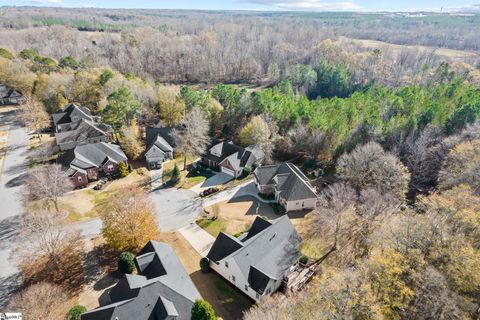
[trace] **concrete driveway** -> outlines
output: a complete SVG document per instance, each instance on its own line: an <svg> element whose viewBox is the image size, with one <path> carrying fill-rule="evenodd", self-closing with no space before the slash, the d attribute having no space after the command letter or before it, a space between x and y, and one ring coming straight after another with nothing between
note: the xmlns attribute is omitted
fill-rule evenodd
<svg viewBox="0 0 480 320"><path fill-rule="evenodd" d="M208 178L204 181L196 185L189 189L197 193L199 193L204 190L211 187L220 186L228 182L233 179L233 176L227 174L222 172L219 172L214 175Z"/></svg>
<svg viewBox="0 0 480 320"><path fill-rule="evenodd" d="M154 204L157 214L158 225L161 231L172 231L177 230L187 225L196 220L200 213L202 208L202 199L197 196L197 194L189 190L172 188L165 188L150 192L149 196Z"/></svg>
<svg viewBox="0 0 480 320"><path fill-rule="evenodd" d="M9 132L5 156L0 173L0 202L1 204L0 215L0 309L4 307L10 296L21 284L21 278L16 267L16 262L9 259L10 254L15 238L18 234L20 219L23 209L21 194L21 189L25 180L27 168L28 139L29 139L26 129L21 126L18 121L18 111L13 111L3 112L4 108L0 108L0 123L4 129L8 128Z"/></svg>
<svg viewBox="0 0 480 320"><path fill-rule="evenodd" d="M215 240L213 236L203 229L198 226L194 221L188 225L181 228L179 231L182 235L192 246L202 257L205 257L208 253Z"/></svg>

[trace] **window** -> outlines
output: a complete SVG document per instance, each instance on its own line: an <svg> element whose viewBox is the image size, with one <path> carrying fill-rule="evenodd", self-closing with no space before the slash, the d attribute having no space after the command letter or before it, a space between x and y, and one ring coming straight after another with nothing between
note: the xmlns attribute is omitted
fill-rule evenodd
<svg viewBox="0 0 480 320"><path fill-rule="evenodd" d="M107 165L107 170L109 171L113 171L113 167L114 168L112 164L108 164L110 165Z"/></svg>
<svg viewBox="0 0 480 320"><path fill-rule="evenodd" d="M229 266L227 261L225 261L225 267L228 268Z"/></svg>
<svg viewBox="0 0 480 320"><path fill-rule="evenodd" d="M266 294L269 294L271 291L270 287L268 290L267 288Z"/></svg>
<svg viewBox="0 0 480 320"><path fill-rule="evenodd" d="M248 291L248 285L245 285L245 291Z"/></svg>
<svg viewBox="0 0 480 320"><path fill-rule="evenodd" d="M235 282L236 281L235 276L232 275L232 282Z"/></svg>

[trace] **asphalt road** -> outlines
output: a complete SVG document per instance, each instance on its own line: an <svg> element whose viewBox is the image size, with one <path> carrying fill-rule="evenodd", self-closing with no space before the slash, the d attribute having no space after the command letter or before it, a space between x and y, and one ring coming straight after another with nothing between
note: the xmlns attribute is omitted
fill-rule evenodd
<svg viewBox="0 0 480 320"><path fill-rule="evenodd" d="M21 280L16 267L16 262L9 259L10 254L15 237L17 236L23 207L21 199L21 190L26 175L27 165L26 161L28 142L28 132L18 123L18 113L14 111L10 112L0 113L0 126L9 126L9 134L6 149L6 153L0 173L0 311L7 301L9 296L21 285Z"/></svg>

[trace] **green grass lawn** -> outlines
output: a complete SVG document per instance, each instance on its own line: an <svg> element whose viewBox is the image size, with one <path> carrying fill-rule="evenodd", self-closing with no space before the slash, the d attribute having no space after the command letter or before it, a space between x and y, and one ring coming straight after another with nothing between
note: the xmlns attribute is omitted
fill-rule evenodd
<svg viewBox="0 0 480 320"><path fill-rule="evenodd" d="M197 224L203 229L210 233L213 237L217 237L219 233L226 230L226 223L225 219L221 218L218 218L215 220L208 218L203 218L198 220L197 219Z"/></svg>
<svg viewBox="0 0 480 320"><path fill-rule="evenodd" d="M184 157L182 156L176 156L175 158L167 162L163 163L163 175L162 179L164 183L168 182L170 180L173 169L175 165L176 164L181 171L181 177L180 181L186 176L187 172L183 170L184 166ZM187 156L187 166L195 161L198 157L194 156ZM178 182L177 185L181 183L182 182Z"/></svg>

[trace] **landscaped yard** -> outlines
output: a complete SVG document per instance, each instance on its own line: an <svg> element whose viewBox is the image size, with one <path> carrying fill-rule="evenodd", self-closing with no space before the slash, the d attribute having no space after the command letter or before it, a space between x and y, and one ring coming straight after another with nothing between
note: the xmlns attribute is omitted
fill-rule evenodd
<svg viewBox="0 0 480 320"><path fill-rule="evenodd" d="M251 196L242 196L217 203L211 206L204 208L205 216L197 221L197 224L215 237L221 232L225 232L234 235L246 231L253 222L256 216L263 216L269 219L274 219L278 217L274 212L270 205L259 201L255 198ZM216 219L211 218L216 217Z"/></svg>
<svg viewBox="0 0 480 320"><path fill-rule="evenodd" d="M275 219L279 217L269 204L262 203L252 196L243 196L218 203L211 206L204 208L205 214L201 219L197 220L197 224L216 238L221 231L232 235L237 235L249 229L256 216L261 216L269 220ZM303 240L301 251L306 255L312 258L317 258L321 256L325 249L324 245L313 239L309 235L308 229L314 214L310 211L304 211L302 212L293 212L288 214L297 231L301 236Z"/></svg>
<svg viewBox="0 0 480 320"><path fill-rule="evenodd" d="M182 184L189 181L185 179L189 171L184 170L184 157L180 155L167 162L163 163L163 175L162 179L164 183L168 183L171 178L173 169L176 163L181 173L180 181L174 185L182 187ZM199 157L191 156L187 156L187 166L191 164L196 161ZM204 181L207 177L198 176L200 177L196 177L195 176L197 183Z"/></svg>
<svg viewBox="0 0 480 320"><path fill-rule="evenodd" d="M143 186L149 178L149 174L147 170L137 169L124 178L114 180L109 183L101 190L86 189L82 190L78 190L71 192L60 199L60 208L68 213L68 217L69 221L74 222L85 220L98 216L96 208L109 198L115 191L122 187L129 185L136 185Z"/></svg>

